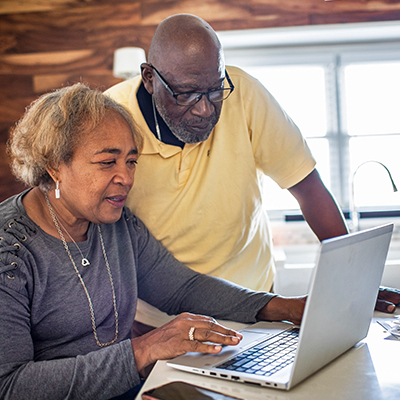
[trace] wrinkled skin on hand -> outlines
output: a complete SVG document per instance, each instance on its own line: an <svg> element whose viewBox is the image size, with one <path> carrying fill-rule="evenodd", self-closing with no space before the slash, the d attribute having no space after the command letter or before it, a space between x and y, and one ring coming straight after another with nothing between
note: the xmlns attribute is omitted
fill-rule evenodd
<svg viewBox="0 0 400 400"><path fill-rule="evenodd" d="M379 291L377 300L375 310L388 313L393 313L395 310L397 305L400 305L400 290L398 289L385 287L381 286Z"/></svg>
<svg viewBox="0 0 400 400"><path fill-rule="evenodd" d="M134 352L136 364L139 371L158 360L170 359L188 352L213 353L219 353L222 349L222 345L237 345L242 338L241 334L225 327L216 322L213 318L205 316L187 313L183 313L168 323L141 336L131 340L132 346ZM195 328L193 334L194 340L190 340L189 333L192 327Z"/></svg>

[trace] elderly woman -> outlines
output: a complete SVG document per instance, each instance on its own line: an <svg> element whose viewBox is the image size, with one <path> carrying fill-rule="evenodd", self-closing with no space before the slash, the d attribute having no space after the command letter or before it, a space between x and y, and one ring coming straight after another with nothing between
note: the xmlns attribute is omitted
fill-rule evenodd
<svg viewBox="0 0 400 400"><path fill-rule="evenodd" d="M137 127L126 109L98 91L93 91L80 83L45 95L34 102L13 131L9 146L14 174L31 188L1 203L0 264L0 399L108 399L123 394L140 383L140 371L157 360L171 358L189 351L215 353L221 351L221 345L236 345L242 335L217 323L212 317L250 323L259 319L300 321L305 299L292 299L250 291L221 280L196 273L181 264L159 244L142 223L123 206L134 181L135 168L142 146L142 138ZM170 314L181 314L173 321L140 337L132 338L131 333L138 297Z"/></svg>

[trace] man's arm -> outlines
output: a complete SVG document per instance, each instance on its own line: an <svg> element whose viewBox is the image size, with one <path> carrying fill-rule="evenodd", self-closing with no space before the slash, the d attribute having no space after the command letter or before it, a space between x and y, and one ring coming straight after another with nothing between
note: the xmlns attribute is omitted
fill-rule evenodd
<svg viewBox="0 0 400 400"><path fill-rule="evenodd" d="M305 306L307 298L306 296L292 297L286 297L277 295L272 299L258 312L257 317L258 320L273 321L289 321L300 326Z"/></svg>
<svg viewBox="0 0 400 400"><path fill-rule="evenodd" d="M314 169L306 178L294 186L288 189L291 194L295 197L299 204L304 217L308 224L320 241L329 238L347 234L348 230L342 213L333 197L323 183L316 169Z"/></svg>
<svg viewBox="0 0 400 400"><path fill-rule="evenodd" d="M348 231L343 215L333 197L323 183L316 169L314 169L306 178L294 186L288 189L291 194L295 197L299 204L304 217L308 224L320 241L329 238L346 234ZM400 291L395 289L387 288L380 288L375 310L392 313L400 302Z"/></svg>

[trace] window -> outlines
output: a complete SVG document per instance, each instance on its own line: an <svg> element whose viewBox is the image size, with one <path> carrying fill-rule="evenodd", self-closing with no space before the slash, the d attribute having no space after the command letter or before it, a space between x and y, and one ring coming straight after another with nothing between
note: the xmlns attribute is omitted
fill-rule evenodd
<svg viewBox="0 0 400 400"><path fill-rule="evenodd" d="M318 169L327 187L331 186L329 155L329 145L325 135L328 129L325 78L324 67L320 65L300 65L267 66L245 67L244 69L257 79L270 91L307 138L310 147L318 162ZM298 208L297 202L287 191L283 191L271 180L267 178L265 184L265 192L270 194L265 196L266 209L294 209Z"/></svg>
<svg viewBox="0 0 400 400"><path fill-rule="evenodd" d="M400 209L400 194L393 191L386 166L400 190L400 39L376 43L345 43L305 45L261 46L252 48L231 46L225 50L226 63L239 66L258 79L273 95L298 126L307 140L317 162L317 167L326 185L334 194L343 210L348 209L350 200L350 182L354 184L355 202L359 208L386 209ZM282 190L271 180L265 179L265 203L268 210L298 210L298 205L288 191Z"/></svg>

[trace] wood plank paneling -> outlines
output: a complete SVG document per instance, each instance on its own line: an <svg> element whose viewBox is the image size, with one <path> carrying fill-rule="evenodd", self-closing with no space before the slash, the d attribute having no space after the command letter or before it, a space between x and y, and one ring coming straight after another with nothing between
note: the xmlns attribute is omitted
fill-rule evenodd
<svg viewBox="0 0 400 400"><path fill-rule="evenodd" d="M77 2L73 0L2 0L0 3L0 14L11 14L33 12L42 12L49 11L62 6L71 5Z"/></svg>
<svg viewBox="0 0 400 400"><path fill-rule="evenodd" d="M355 22L400 20L400 1L386 0L338 0L332 1L314 0L204 0L200 2L195 0L0 0L0 201L21 190L23 186L11 176L5 151L9 128L19 119L28 104L41 94L50 90L80 81L103 90L120 81L112 76L113 53L116 48L127 46L139 46L147 51L155 28L159 22L170 15L183 12L195 14L205 19L217 30L228 30Z"/></svg>
<svg viewBox="0 0 400 400"><path fill-rule="evenodd" d="M5 36L7 40L1 46L3 53L24 53L58 51L67 51L92 47L106 47L119 39L125 28L125 35L129 31L133 32L132 39L124 38L132 41L140 36L140 26L139 7L138 3L117 5L77 8L39 13L11 14L0 16L0 37Z"/></svg>

